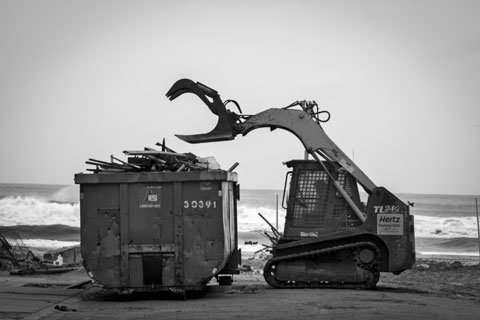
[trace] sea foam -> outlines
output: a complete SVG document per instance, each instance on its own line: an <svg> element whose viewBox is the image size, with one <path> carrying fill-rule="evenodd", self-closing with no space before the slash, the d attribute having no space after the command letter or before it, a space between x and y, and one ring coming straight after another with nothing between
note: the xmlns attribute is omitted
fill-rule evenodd
<svg viewBox="0 0 480 320"><path fill-rule="evenodd" d="M262 219L258 213L261 213L265 218L272 226L276 227L276 209L265 207L252 207L244 205L239 205L237 210L238 218L238 231L242 232L243 231L270 230L270 226ZM279 231L283 232L285 220L285 209L280 209L278 215L278 227Z"/></svg>
<svg viewBox="0 0 480 320"><path fill-rule="evenodd" d="M47 250L54 250L59 248L70 247L80 245L80 241L60 241L56 240L36 239L23 239L22 241L24 245L28 247L39 248Z"/></svg>
<svg viewBox="0 0 480 320"><path fill-rule="evenodd" d="M0 199L0 225L6 226L19 225L40 225L61 224L79 227L80 225L80 212L78 203L65 203L49 202L45 200L29 197L8 197Z"/></svg>
<svg viewBox="0 0 480 320"><path fill-rule="evenodd" d="M453 238L460 237L466 237L477 238L477 221L475 217L451 217L447 218L415 215L415 235L418 237Z"/></svg>

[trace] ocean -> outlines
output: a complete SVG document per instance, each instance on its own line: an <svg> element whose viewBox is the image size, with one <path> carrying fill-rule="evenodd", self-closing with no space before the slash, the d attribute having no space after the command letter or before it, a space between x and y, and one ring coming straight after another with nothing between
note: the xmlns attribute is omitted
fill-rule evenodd
<svg viewBox="0 0 480 320"><path fill-rule="evenodd" d="M11 184L0 184L0 233L3 227L11 227L6 230L17 230L26 246L40 249L44 251L79 244L79 238L78 229L80 225L79 195L78 186L51 185ZM415 202L411 212L415 217L416 248L417 254L430 255L447 255L478 256L477 222L475 204L475 196L460 195L400 194L396 195L404 201ZM281 205L283 191L275 190L241 190L241 198L238 204L238 231L244 233L259 233L264 230L269 232L270 228L257 213L260 213L282 232L284 227L285 211ZM278 221L277 216L277 196L278 198ZM265 243L270 242L265 237Z"/></svg>

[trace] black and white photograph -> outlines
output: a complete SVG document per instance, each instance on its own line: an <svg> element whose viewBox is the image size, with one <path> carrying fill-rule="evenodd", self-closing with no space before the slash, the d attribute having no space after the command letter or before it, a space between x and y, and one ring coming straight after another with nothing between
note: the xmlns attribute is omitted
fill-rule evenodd
<svg viewBox="0 0 480 320"><path fill-rule="evenodd" d="M0 0L0 319L366 319L479 319L480 309L480 1L470 0L196 0Z"/></svg>

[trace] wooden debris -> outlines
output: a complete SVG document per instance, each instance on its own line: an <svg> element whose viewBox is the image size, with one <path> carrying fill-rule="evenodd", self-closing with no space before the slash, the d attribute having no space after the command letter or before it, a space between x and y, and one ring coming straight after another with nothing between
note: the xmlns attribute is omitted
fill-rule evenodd
<svg viewBox="0 0 480 320"><path fill-rule="evenodd" d="M205 160L191 153L179 153L166 146L164 138L162 143L157 142L156 145L161 147L162 150L157 150L152 148L146 147L142 150L126 150L122 152L128 157L126 162L111 155L110 162L90 158L85 163L96 167L87 169L89 171L96 173L140 172L145 171L173 172L192 171L207 171L212 169Z"/></svg>

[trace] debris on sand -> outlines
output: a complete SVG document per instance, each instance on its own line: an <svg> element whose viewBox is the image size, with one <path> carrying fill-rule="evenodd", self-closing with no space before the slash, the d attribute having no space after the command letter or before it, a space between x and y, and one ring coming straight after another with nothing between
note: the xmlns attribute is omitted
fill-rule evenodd
<svg viewBox="0 0 480 320"><path fill-rule="evenodd" d="M480 265L473 266L471 265L464 265L462 262L458 261L449 262L423 259L418 259L416 263L412 269L418 271L442 271L451 270L464 269L462 268L469 269L473 269L480 270Z"/></svg>

